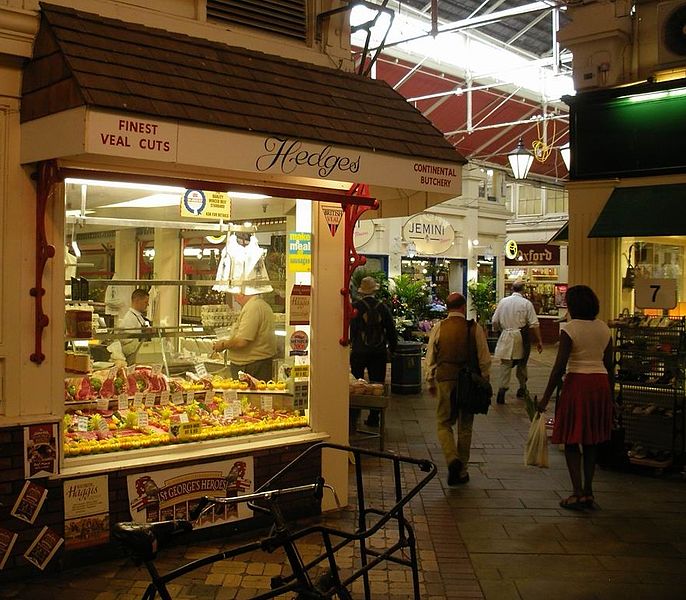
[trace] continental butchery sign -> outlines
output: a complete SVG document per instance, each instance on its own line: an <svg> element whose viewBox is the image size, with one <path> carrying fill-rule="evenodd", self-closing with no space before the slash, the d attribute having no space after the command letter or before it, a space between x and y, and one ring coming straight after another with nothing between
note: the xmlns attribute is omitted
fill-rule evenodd
<svg viewBox="0 0 686 600"><path fill-rule="evenodd" d="M218 497L236 497L252 492L253 480L253 457L242 457L231 460L174 469L135 474L127 477L128 494L131 513L133 520L142 523L175 519L189 519L189 513L203 496ZM208 527L251 517L252 513L245 503L223 505L218 504L208 510L197 524L196 528Z"/></svg>

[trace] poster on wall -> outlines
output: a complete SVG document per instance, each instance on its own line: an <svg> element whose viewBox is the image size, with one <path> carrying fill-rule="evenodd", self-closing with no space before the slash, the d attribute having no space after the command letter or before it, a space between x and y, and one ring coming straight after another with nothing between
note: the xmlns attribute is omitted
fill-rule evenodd
<svg viewBox="0 0 686 600"><path fill-rule="evenodd" d="M3 528L0 528L0 570L3 570L10 554L18 537L18 534Z"/></svg>
<svg viewBox="0 0 686 600"><path fill-rule="evenodd" d="M189 189L182 195L180 205L180 216L187 218L222 219L226 220L230 219L231 213L231 202L227 193L223 192L196 190Z"/></svg>
<svg viewBox="0 0 686 600"><path fill-rule="evenodd" d="M181 468L134 474L127 477L128 496L131 515L134 521L141 523L177 519L189 519L189 513L203 496L237 497L241 495L251 493L254 479L252 457L248 456L224 461ZM217 505L208 509L196 524L194 528L203 528L252 517L252 512L244 502L232 505Z"/></svg>
<svg viewBox="0 0 686 600"><path fill-rule="evenodd" d="M43 477L58 474L58 446L56 441L58 437L57 423L50 424L37 424L24 427L24 456L25 478Z"/></svg>
<svg viewBox="0 0 686 600"><path fill-rule="evenodd" d="M65 547L69 549L75 549L108 544L110 531L109 512L108 477L105 475L66 481L64 485Z"/></svg>
<svg viewBox="0 0 686 600"><path fill-rule="evenodd" d="M289 325L309 325L310 321L310 312L311 286L307 285L294 285L291 293L290 300Z"/></svg>
<svg viewBox="0 0 686 600"><path fill-rule="evenodd" d="M47 496L47 489L31 481L26 481L11 511L11 515L30 524L34 523Z"/></svg>
<svg viewBox="0 0 686 600"><path fill-rule="evenodd" d="M288 234L288 268L289 272L311 272L311 251L312 235L308 233L293 232Z"/></svg>
<svg viewBox="0 0 686 600"><path fill-rule="evenodd" d="M25 559L30 562L43 571L64 541L58 533L44 525L43 528L24 554Z"/></svg>

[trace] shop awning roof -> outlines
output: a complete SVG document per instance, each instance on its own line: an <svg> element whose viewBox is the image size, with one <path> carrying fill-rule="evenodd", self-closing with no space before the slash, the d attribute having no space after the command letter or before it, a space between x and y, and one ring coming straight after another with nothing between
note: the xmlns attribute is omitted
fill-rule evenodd
<svg viewBox="0 0 686 600"><path fill-rule="evenodd" d="M565 222L552 237L548 240L547 244L553 244L558 245L567 244L568 242L569 227L568 222Z"/></svg>
<svg viewBox="0 0 686 600"><path fill-rule="evenodd" d="M590 232L588 237L657 236L682 235L686 234L686 184L661 185L619 188L613 191Z"/></svg>
<svg viewBox="0 0 686 600"><path fill-rule="evenodd" d="M334 69L283 58L168 31L120 21L64 7L42 4L40 29L34 47L34 55L24 72L21 111L22 123L80 106L88 106L209 125L236 130L286 136L401 155L464 164L465 160L429 121L386 83Z"/></svg>

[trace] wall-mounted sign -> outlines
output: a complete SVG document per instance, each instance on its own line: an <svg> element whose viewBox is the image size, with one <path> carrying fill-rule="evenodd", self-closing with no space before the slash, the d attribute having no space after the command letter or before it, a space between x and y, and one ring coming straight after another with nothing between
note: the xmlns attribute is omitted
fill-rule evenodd
<svg viewBox="0 0 686 600"><path fill-rule="evenodd" d="M675 279L649 279L637 278L635 281L635 303L638 308L647 309L671 309L676 307L677 303L677 287Z"/></svg>
<svg viewBox="0 0 686 600"><path fill-rule="evenodd" d="M506 248L506 255L505 266L539 266L543 265L552 266L556 266L560 264L560 246L556 245L540 244L518 244L517 252L514 258L509 257L512 256L507 253L507 245Z"/></svg>
<svg viewBox="0 0 686 600"><path fill-rule="evenodd" d="M312 234L308 233L293 232L288 234L288 266L289 272L311 272L311 250Z"/></svg>
<svg viewBox="0 0 686 600"><path fill-rule="evenodd" d="M230 216L230 199L227 193L223 192L206 191L198 190L186 190L181 198L180 207L180 213L182 217L191 218L208 218L229 220Z"/></svg>
<svg viewBox="0 0 686 600"><path fill-rule="evenodd" d="M93 112L89 114L89 121L87 130L87 148L92 152L124 157L168 161L174 161L177 149L178 123L173 122L161 121L116 114Z"/></svg>
<svg viewBox="0 0 686 600"><path fill-rule="evenodd" d="M439 216L430 214L420 214L407 221L403 227L403 240L407 242L411 242L415 244L417 254L428 255L440 254L446 251L453 245L455 235L454 230L448 221Z"/></svg>
<svg viewBox="0 0 686 600"><path fill-rule="evenodd" d="M127 477L128 499L133 520L140 523L178 519L186 519L201 497L207 495L233 497L248 493L252 490L253 472L253 460L251 456L246 456L223 461L188 467L134 474ZM204 514L194 528L218 525L228 522L252 517L252 512L244 502L234 505L218 506Z"/></svg>
<svg viewBox="0 0 686 600"><path fill-rule="evenodd" d="M24 428L24 457L25 479L55 475L58 471L58 459L57 424L34 424Z"/></svg>
<svg viewBox="0 0 686 600"><path fill-rule="evenodd" d="M353 239L355 248L358 249L366 244L374 237L375 229L375 224L373 220L358 220L353 233Z"/></svg>
<svg viewBox="0 0 686 600"><path fill-rule="evenodd" d="M506 259L512 260L517 258L518 252L518 245L516 241L512 239L508 239L505 243L505 255Z"/></svg>
<svg viewBox="0 0 686 600"><path fill-rule="evenodd" d="M340 205L334 204L327 204L321 203L320 207L329 229L332 236L334 237L343 218L343 210Z"/></svg>

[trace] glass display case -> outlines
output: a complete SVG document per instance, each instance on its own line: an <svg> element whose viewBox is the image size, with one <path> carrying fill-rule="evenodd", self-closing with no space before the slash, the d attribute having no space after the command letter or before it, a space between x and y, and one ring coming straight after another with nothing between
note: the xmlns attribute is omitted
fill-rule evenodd
<svg viewBox="0 0 686 600"><path fill-rule="evenodd" d="M66 206L81 205L81 210L67 212L69 237L64 245L75 249L75 259L65 266L66 282L74 276L80 285L65 285L64 457L73 457L302 428L309 425L309 359L306 351L295 352L284 343L293 334L311 335L308 325L290 326L286 290L311 285L308 261L288 270L287 237L294 232L307 237L292 215L296 203L309 201L261 197L259 205L251 194L236 194L229 200L232 221L197 219L179 206L189 191L160 186L81 180L65 182ZM215 341L233 339L240 321L241 307L249 303L258 295L272 314L276 351L270 358L233 359L238 363L265 363L260 379L230 361L232 350L215 352ZM133 307L133 290L145 292L149 300L136 327L124 324ZM96 269L104 277L88 280L90 261L98 246L107 247L108 270ZM309 314L299 316L298 323L309 323ZM134 353L121 351L133 341Z"/></svg>
<svg viewBox="0 0 686 600"><path fill-rule="evenodd" d="M559 282L559 267L543 267L523 266L521 267L505 267L505 296L511 294L513 282L520 279L526 283L526 290L525 295L533 304L537 315L559 316L560 312L560 298L559 289L556 297L556 286Z"/></svg>

